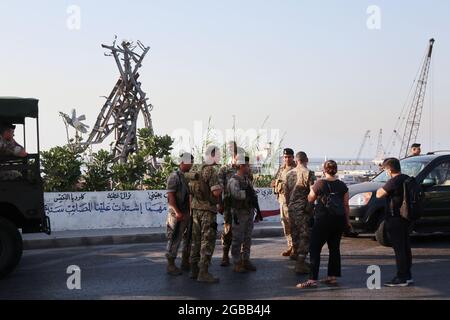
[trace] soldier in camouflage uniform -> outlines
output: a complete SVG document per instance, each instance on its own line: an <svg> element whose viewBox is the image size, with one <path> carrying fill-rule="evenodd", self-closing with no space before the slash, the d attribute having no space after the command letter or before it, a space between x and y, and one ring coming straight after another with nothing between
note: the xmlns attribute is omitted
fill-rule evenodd
<svg viewBox="0 0 450 320"><path fill-rule="evenodd" d="M219 182L222 187L224 191L223 198L224 214L223 212L224 222L224 229L221 236L222 243L223 249L223 255L222 259L221 266L225 267L230 265L229 258L229 253L232 243L232 216L230 207L230 203L231 199L229 194L227 186L229 181L237 172L239 167L236 162L238 155L245 155L245 150L239 147L233 142L234 147L232 152L231 164L225 165L220 168L219 173ZM254 179L250 171L248 175L251 181Z"/></svg>
<svg viewBox="0 0 450 320"><path fill-rule="evenodd" d="M216 147L208 148L206 155L206 163L202 165L198 172L198 180L189 182L189 186L192 196L192 201L191 205L193 218L192 233L191 262L191 278L196 279L200 282L214 283L220 280L212 276L208 270L214 252L217 233L217 222L216 213L220 211L222 190L218 178L217 162L219 150Z"/></svg>
<svg viewBox="0 0 450 320"><path fill-rule="evenodd" d="M230 196L226 188L229 181L237 172L238 166L236 165L237 147L233 151L231 160L231 164L228 164L221 167L218 174L219 182L221 186L224 191L223 198L224 214L223 212L224 224L224 229L221 236L222 245L223 251L223 255L221 265L222 267L229 266L229 253L232 242L232 218L230 208Z"/></svg>
<svg viewBox="0 0 450 320"><path fill-rule="evenodd" d="M180 156L179 163L179 169L171 174L167 181L168 210L167 225L167 237L168 239L166 257L168 261L167 273L171 275L179 275L183 272L174 264L177 257L179 247L183 238L182 267L186 272L189 268L189 262L188 237L184 235L190 228L190 217L189 188L184 174L189 172L193 164L194 158L190 153L185 153Z"/></svg>
<svg viewBox="0 0 450 320"><path fill-rule="evenodd" d="M16 126L9 123L0 124L0 156L12 156L24 158L28 155L24 148L17 143L14 139L14 131ZM9 170L7 171L0 171L0 180L12 180L22 177L21 173L15 170Z"/></svg>
<svg viewBox="0 0 450 320"><path fill-rule="evenodd" d="M256 267L250 262L250 255L252 234L254 223L254 216L255 209L250 202L250 200L247 196L247 189L253 188L252 182L249 178L250 167L249 166L249 158L244 156L238 155L237 163L239 166L237 173L229 180L227 188L231 199L231 211L233 218L232 256L234 265L234 271L240 273L251 271L256 271Z"/></svg>
<svg viewBox="0 0 450 320"><path fill-rule="evenodd" d="M313 214L312 206L308 201L308 195L311 187L314 183L316 179L314 172L307 169L308 158L305 152L298 152L296 156L297 167L287 174L286 189L286 196L291 227L294 250L297 256L297 261L295 271L298 274L309 274L309 267L305 261L309 248L311 229L310 225Z"/></svg>
<svg viewBox="0 0 450 320"><path fill-rule="evenodd" d="M283 152L284 159L284 163L279 169L276 174L275 178L272 182L271 185L274 190L274 192L277 196L280 206L280 216L284 232L288 245L288 249L281 254L284 256L290 256L294 254L292 240L290 223L289 219L288 210L286 203L285 194L285 188L286 176L289 171L295 168L294 157L294 152L291 148L286 148Z"/></svg>

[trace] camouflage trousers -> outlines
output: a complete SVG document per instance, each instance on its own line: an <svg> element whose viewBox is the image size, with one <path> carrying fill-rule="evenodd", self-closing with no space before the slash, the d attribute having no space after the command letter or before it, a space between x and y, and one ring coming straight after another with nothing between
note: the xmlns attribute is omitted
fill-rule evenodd
<svg viewBox="0 0 450 320"><path fill-rule="evenodd" d="M290 207L289 210L289 215L291 226L293 248L295 253L306 257L309 251L310 240L311 232L311 225L310 227L312 212L304 208Z"/></svg>
<svg viewBox="0 0 450 320"><path fill-rule="evenodd" d="M236 219L233 219L233 229L232 244L231 251L234 264L238 264L242 259L247 261L250 257L252 235L254 224L254 215L248 210L240 209L233 212L236 216Z"/></svg>
<svg viewBox="0 0 450 320"><path fill-rule="evenodd" d="M210 264L212 256L214 252L217 233L217 220L215 212L193 209L192 239L191 254L191 263L201 266L206 266Z"/></svg>
<svg viewBox="0 0 450 320"><path fill-rule="evenodd" d="M288 207L286 203L280 203L280 217L285 237L286 237L288 248L292 248L293 245L291 231L291 223L289 217Z"/></svg>
<svg viewBox="0 0 450 320"><path fill-rule="evenodd" d="M232 243L232 216L230 208L225 208L223 216L224 218L224 229L221 235L221 240L224 252L228 252L230 250Z"/></svg>
<svg viewBox="0 0 450 320"><path fill-rule="evenodd" d="M186 217L186 219L178 222L176 218L175 214L169 212L167 220L167 238L168 240L166 250L166 258L177 258L178 252L180 245L183 240L182 253L182 257L189 257L190 249L190 240L191 236L189 233L191 230L191 221L190 217Z"/></svg>

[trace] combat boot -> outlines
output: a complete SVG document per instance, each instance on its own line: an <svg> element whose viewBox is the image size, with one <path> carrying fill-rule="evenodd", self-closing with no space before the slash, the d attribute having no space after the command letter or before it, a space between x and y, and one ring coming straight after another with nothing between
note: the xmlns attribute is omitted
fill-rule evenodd
<svg viewBox="0 0 450 320"><path fill-rule="evenodd" d="M308 265L305 261L305 257L300 255L299 254L295 268L295 273L298 274L309 274L310 272L310 268Z"/></svg>
<svg viewBox="0 0 450 320"><path fill-rule="evenodd" d="M229 249L224 249L223 252L222 262L221 262L220 266L225 267L229 266L230 264L229 253Z"/></svg>
<svg viewBox="0 0 450 320"><path fill-rule="evenodd" d="M171 258L167 258L168 262L167 271L168 274L173 276L177 276L182 274L182 272L175 264L175 258L169 257Z"/></svg>
<svg viewBox="0 0 450 320"><path fill-rule="evenodd" d="M237 273L246 273L248 271L245 267L242 261L238 261L240 262L234 264L234 266L233 271Z"/></svg>
<svg viewBox="0 0 450 320"><path fill-rule="evenodd" d="M289 257L291 255L292 251L292 247L289 247L287 250L281 253L282 256Z"/></svg>
<svg viewBox="0 0 450 320"><path fill-rule="evenodd" d="M193 279L197 279L199 274L199 268L197 263L192 263L191 266L191 271L190 278Z"/></svg>
<svg viewBox="0 0 450 320"><path fill-rule="evenodd" d="M183 255L182 258L181 266L181 270L186 271L190 271L190 267L189 256L185 255Z"/></svg>
<svg viewBox="0 0 450 320"><path fill-rule="evenodd" d="M249 259L245 259L244 261L243 259L243 267L246 269L244 270L255 272L253 271L257 271L257 269L252 263Z"/></svg>
<svg viewBox="0 0 450 320"><path fill-rule="evenodd" d="M208 265L204 265L202 266L201 266L199 271L197 280L198 282L211 283L215 283L219 282L219 278L214 277L213 275L208 272Z"/></svg>

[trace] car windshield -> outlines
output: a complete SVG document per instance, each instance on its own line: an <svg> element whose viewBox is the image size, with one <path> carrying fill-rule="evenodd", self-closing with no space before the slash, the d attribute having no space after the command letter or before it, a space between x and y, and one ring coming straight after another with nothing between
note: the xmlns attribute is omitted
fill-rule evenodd
<svg viewBox="0 0 450 320"><path fill-rule="evenodd" d="M416 177L430 161L430 159L426 159L417 157L413 157L409 158L406 158L400 161L402 173L412 177ZM376 182L382 182L382 183L386 182L390 179L386 172L384 171L377 176L371 181Z"/></svg>

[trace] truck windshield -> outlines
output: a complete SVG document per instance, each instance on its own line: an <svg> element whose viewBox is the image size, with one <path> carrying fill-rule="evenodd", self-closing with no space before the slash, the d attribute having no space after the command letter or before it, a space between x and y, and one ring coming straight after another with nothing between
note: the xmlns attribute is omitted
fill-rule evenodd
<svg viewBox="0 0 450 320"><path fill-rule="evenodd" d="M427 159L415 157L410 157L412 158L406 158L400 161L402 173L412 177L416 177L424 168L430 161L430 159ZM371 181L375 182L379 182L383 183L388 181L390 179L386 172L384 171L377 176Z"/></svg>

